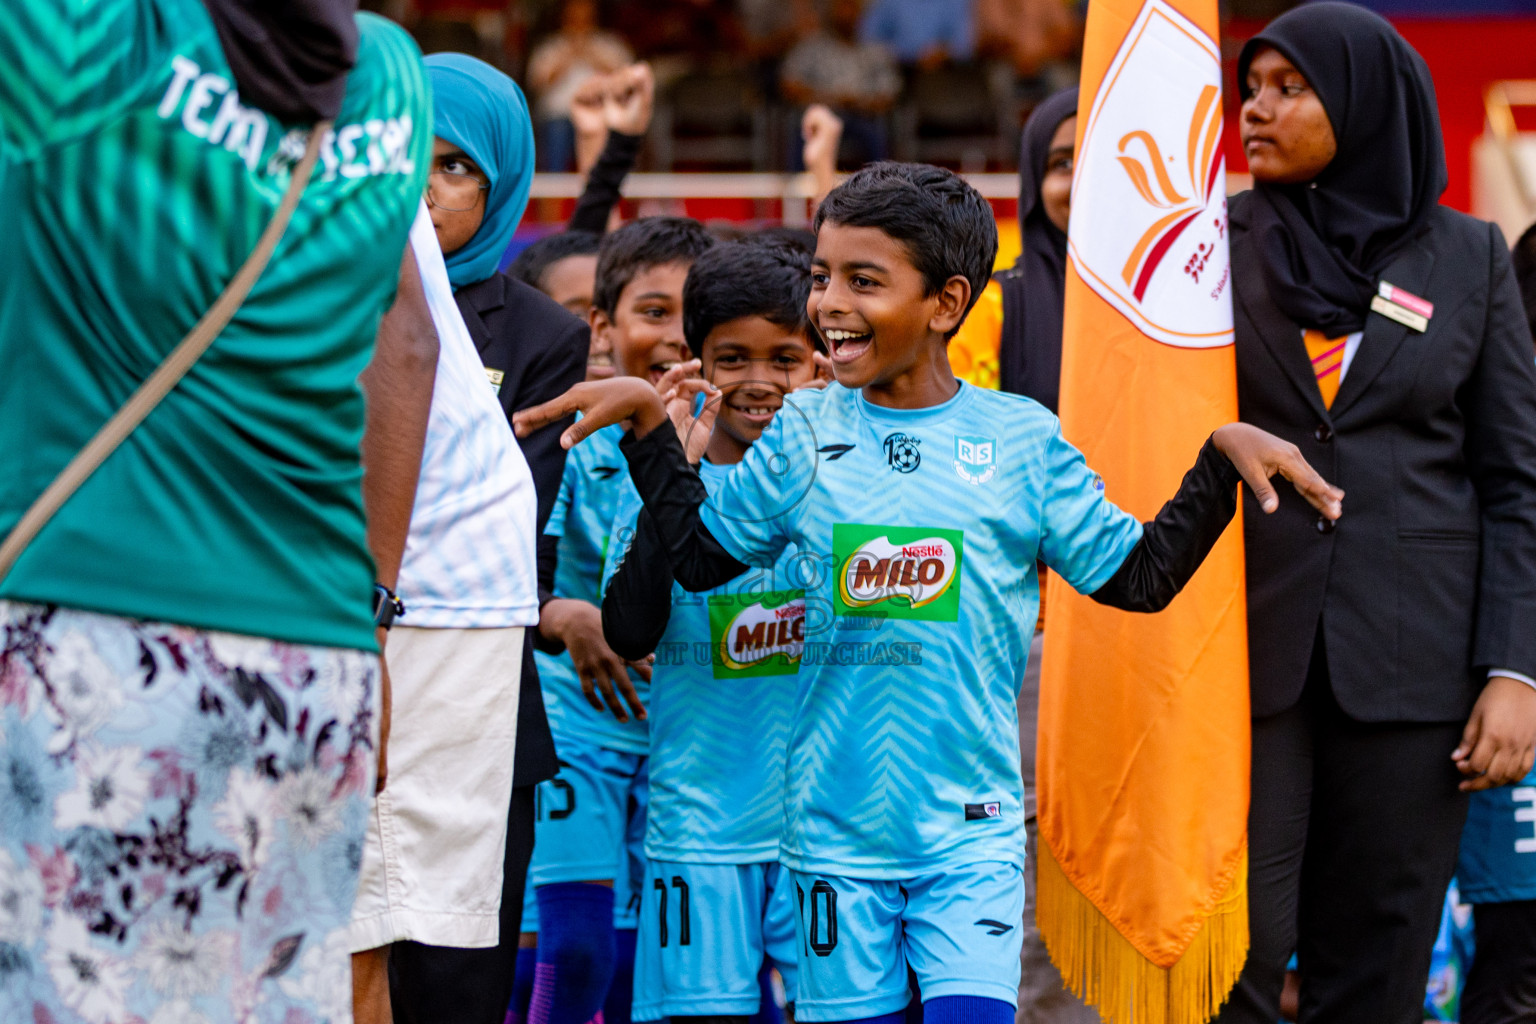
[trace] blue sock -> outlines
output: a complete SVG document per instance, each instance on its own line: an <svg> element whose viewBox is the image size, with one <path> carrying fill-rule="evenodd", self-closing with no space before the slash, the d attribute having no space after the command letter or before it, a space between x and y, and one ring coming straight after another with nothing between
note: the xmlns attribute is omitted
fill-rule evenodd
<svg viewBox="0 0 1536 1024"><path fill-rule="evenodd" d="M1002 1000L973 996L947 996L933 998L923 1005L925 1024L1013 1024L1016 1009L1010 1004Z"/></svg>
<svg viewBox="0 0 1536 1024"><path fill-rule="evenodd" d="M589 883L558 883L537 887L540 927L534 983L527 1020L528 1024L587 1024L601 1011L613 979L616 952L613 919L614 893L612 888Z"/></svg>
<svg viewBox="0 0 1536 1024"><path fill-rule="evenodd" d="M517 954L512 995L505 1024L526 1024L536 971L537 947L519 947Z"/></svg>
<svg viewBox="0 0 1536 1024"><path fill-rule="evenodd" d="M633 1000L633 980L637 941L637 931L633 929L615 930L616 946L615 968L608 995L603 1005L604 1024L631 1024L631 1011Z"/></svg>

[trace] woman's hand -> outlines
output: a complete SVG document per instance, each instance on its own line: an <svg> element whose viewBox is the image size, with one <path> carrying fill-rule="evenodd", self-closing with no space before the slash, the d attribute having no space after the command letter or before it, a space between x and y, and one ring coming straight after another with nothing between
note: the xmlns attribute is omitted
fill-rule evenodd
<svg viewBox="0 0 1536 1024"><path fill-rule="evenodd" d="M630 720L625 704L632 710L636 719L642 721L648 717L628 674L630 667L647 683L651 678L653 655L640 662L627 662L609 647L603 635L600 609L584 601L557 598L546 603L540 613L539 631L565 644L587 700L597 711L609 710L619 722Z"/></svg>
<svg viewBox="0 0 1536 1024"><path fill-rule="evenodd" d="M1536 759L1536 689L1519 680L1501 676L1494 676L1489 679L1470 716L1460 744L1451 756L1458 770L1468 778L1458 786L1462 792L1473 792L1518 782L1530 772Z"/></svg>
<svg viewBox="0 0 1536 1024"><path fill-rule="evenodd" d="M1253 493L1265 513L1272 513L1279 507L1279 498L1269 480L1277 473L1286 478L1309 503L1331 521L1341 518L1344 492L1326 481L1310 466L1296 446L1254 426L1233 422L1220 428L1211 437L1217 447L1231 461Z"/></svg>
<svg viewBox="0 0 1536 1024"><path fill-rule="evenodd" d="M615 377L611 379L578 383L560 397L515 413L513 422L515 434L522 439L536 430L576 412L583 416L561 435L561 446L568 450L596 431L615 423L625 423L640 438L659 426L668 422L669 418L660 394L647 380L634 377Z"/></svg>

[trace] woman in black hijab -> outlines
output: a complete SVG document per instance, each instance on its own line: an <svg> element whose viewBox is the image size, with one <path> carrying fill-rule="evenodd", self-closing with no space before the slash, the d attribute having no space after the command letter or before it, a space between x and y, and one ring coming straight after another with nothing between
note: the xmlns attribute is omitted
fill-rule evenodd
<svg viewBox="0 0 1536 1024"><path fill-rule="evenodd" d="M1256 188L1231 203L1240 418L1293 441L1317 470L1346 490L1345 515L1335 526L1287 495L1271 517L1250 506L1246 521L1253 743L1250 867L1251 951L1247 967L1220 1021L1273 1024L1288 956L1299 956L1301 1021L1419 1022L1429 960L1470 791L1516 781L1531 767L1536 735L1536 369L1505 242L1496 228L1438 205L1448 178L1432 83L1424 62L1384 19L1350 3L1305 4L1274 21L1240 54L1241 134Z"/></svg>
<svg viewBox="0 0 1536 1024"><path fill-rule="evenodd" d="M1003 321L999 350L1000 390L1031 397L1056 412L1059 398L1067 238L1066 231L1079 89L1072 87L1050 96L1033 111L1024 129L1021 145L1019 219L1022 250L1013 267L998 275L1003 301ZM1065 140L1056 138L1065 126ZM1042 188L1050 189L1050 196L1042 196Z"/></svg>

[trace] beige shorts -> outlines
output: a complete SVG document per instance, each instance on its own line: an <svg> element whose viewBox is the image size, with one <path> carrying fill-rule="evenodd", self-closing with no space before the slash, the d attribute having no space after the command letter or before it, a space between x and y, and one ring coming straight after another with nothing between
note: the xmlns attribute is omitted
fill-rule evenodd
<svg viewBox="0 0 1536 1024"><path fill-rule="evenodd" d="M484 948L497 944L503 863L511 788L524 628L478 629L430 629L402 627L392 629L385 649L393 696L387 787L374 803L368 827L350 933L352 950L361 951L405 940L457 948Z"/></svg>

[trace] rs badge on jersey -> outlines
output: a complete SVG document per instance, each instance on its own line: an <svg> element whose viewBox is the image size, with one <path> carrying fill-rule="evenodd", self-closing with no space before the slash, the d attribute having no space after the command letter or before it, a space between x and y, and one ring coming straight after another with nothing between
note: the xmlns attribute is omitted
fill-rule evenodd
<svg viewBox="0 0 1536 1024"><path fill-rule="evenodd" d="M954 466L958 475L972 485L980 485L988 482L995 476L997 468L996 455L997 444L995 438L974 436L956 436L955 441L955 455Z"/></svg>
<svg viewBox="0 0 1536 1024"><path fill-rule="evenodd" d="M877 615L894 619L941 621L957 621L960 597L960 574L963 556L963 531L930 527L901 527L854 524L834 524L834 557L838 569L835 610L838 615Z"/></svg>
<svg viewBox="0 0 1536 1024"><path fill-rule="evenodd" d="M713 656L713 677L718 679L795 674L798 670L804 646L806 609L803 589L753 594L724 594L709 597L709 609Z"/></svg>

